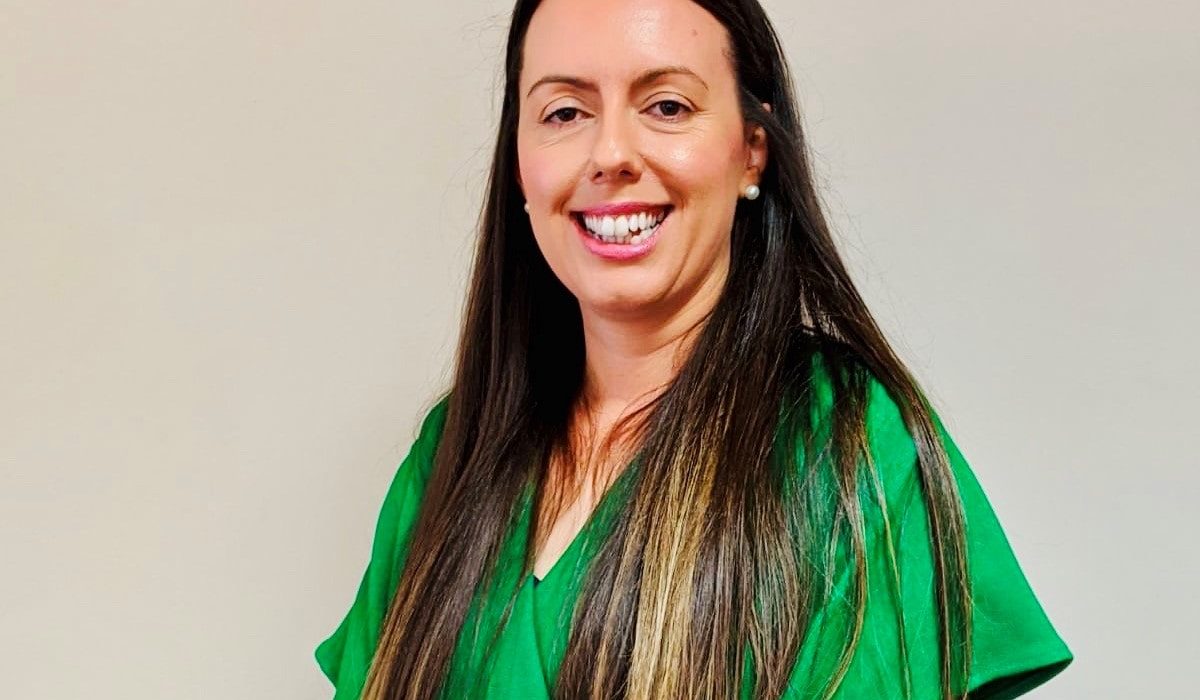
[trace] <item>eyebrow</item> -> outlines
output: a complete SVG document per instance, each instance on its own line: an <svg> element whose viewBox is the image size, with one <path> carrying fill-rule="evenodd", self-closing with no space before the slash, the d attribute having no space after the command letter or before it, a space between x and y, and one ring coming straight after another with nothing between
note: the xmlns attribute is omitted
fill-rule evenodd
<svg viewBox="0 0 1200 700"><path fill-rule="evenodd" d="M653 82L666 75L677 74L689 76L699 81L707 91L710 87L700 76L686 66L674 65L649 69L640 74L633 82L633 88L637 89ZM597 92L598 88L596 83L580 77L556 74L558 75L548 75L535 82L528 91L527 97L543 84L558 83L570 85L582 90Z"/></svg>

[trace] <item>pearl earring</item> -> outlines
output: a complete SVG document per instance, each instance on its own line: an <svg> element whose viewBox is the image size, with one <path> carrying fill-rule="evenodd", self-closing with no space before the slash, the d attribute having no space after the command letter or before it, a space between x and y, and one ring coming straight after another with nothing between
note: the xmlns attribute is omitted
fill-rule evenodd
<svg viewBox="0 0 1200 700"><path fill-rule="evenodd" d="M760 188L756 185L751 184L747 186L744 191L744 195L747 200L755 200L759 196L760 192Z"/></svg>
<svg viewBox="0 0 1200 700"><path fill-rule="evenodd" d="M530 210L528 202L527 201L524 205L524 210L527 214Z"/></svg>

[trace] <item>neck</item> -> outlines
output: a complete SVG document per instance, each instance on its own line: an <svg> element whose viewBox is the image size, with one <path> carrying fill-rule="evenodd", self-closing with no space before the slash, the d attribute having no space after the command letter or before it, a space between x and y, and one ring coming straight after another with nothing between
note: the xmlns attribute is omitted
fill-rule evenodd
<svg viewBox="0 0 1200 700"><path fill-rule="evenodd" d="M608 314L586 308L581 309L585 347L585 371L584 390L589 402L601 414L616 415L656 395L671 382L690 353L692 345L716 304L724 279L710 279L683 304L664 311L629 314Z"/></svg>

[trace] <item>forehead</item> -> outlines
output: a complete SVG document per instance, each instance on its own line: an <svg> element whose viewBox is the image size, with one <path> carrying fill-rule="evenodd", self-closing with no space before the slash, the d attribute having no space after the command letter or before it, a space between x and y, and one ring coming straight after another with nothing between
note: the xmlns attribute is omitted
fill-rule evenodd
<svg viewBox="0 0 1200 700"><path fill-rule="evenodd" d="M530 86L546 73L567 74L598 81L624 83L644 70L668 65L688 67L710 85L733 80L725 29L712 15L691 0L545 0L533 14L525 39L520 83L522 96Z"/></svg>

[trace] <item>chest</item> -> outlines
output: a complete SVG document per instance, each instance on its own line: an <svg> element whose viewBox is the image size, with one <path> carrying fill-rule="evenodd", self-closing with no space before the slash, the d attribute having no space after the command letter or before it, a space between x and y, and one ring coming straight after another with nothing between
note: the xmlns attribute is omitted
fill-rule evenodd
<svg viewBox="0 0 1200 700"><path fill-rule="evenodd" d="M546 518L551 521L544 539L540 544L534 557L533 574L539 580L546 578L555 565L578 536L594 511L596 504L594 489L589 487L569 506L556 515Z"/></svg>

